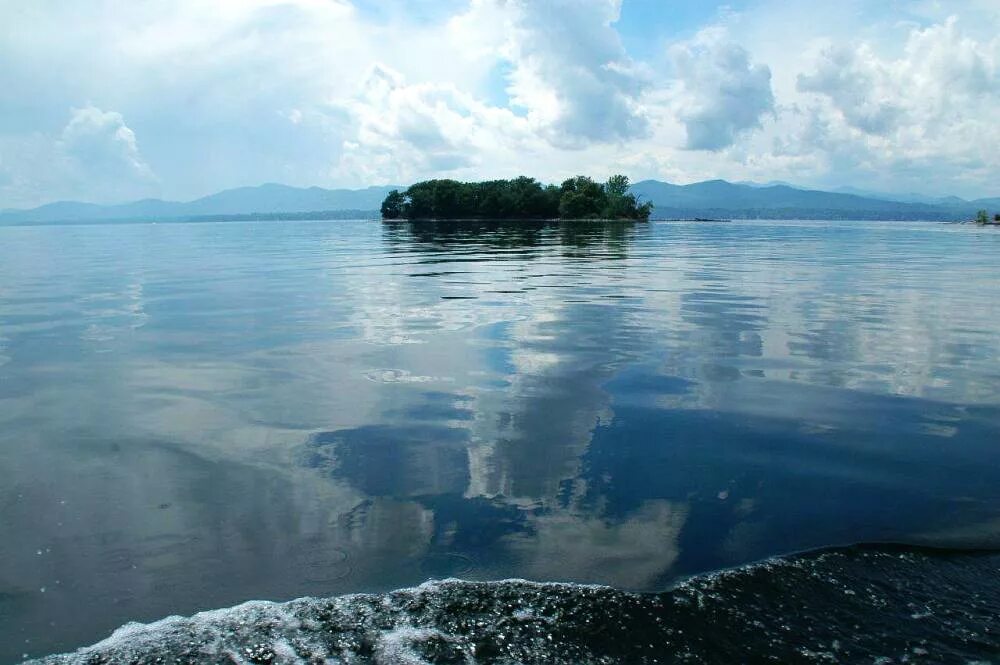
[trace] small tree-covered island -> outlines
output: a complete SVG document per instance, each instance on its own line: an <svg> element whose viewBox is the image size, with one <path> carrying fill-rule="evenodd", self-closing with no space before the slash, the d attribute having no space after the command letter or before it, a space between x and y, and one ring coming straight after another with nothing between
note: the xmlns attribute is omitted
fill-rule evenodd
<svg viewBox="0 0 1000 665"><path fill-rule="evenodd" d="M980 225L1000 226L1000 213L995 214L991 220L989 213L985 210L980 210L977 214L977 216L974 222Z"/></svg>
<svg viewBox="0 0 1000 665"><path fill-rule="evenodd" d="M629 192L630 182L625 175L614 175L603 184L583 175L568 179L559 186L542 184L532 178L522 176L511 180L497 180L471 183L452 180L430 180L414 184L402 192L395 190L389 193L381 207L382 219L449 219L545 220L550 219L573 220L627 220L648 221L653 207L650 202L640 202Z"/></svg>

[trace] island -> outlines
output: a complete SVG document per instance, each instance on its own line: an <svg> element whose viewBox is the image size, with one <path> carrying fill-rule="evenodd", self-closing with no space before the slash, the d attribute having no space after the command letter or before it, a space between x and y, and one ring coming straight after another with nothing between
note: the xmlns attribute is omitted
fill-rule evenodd
<svg viewBox="0 0 1000 665"><path fill-rule="evenodd" d="M481 182L464 182L442 179L419 182L402 191L394 190L387 195L381 206L382 219L429 220L610 220L648 221L653 208L651 202L641 202L630 191L630 181L625 175L614 175L603 184L585 176L570 178L559 186L542 184L535 179L523 176L510 180L496 180Z"/></svg>
<svg viewBox="0 0 1000 665"><path fill-rule="evenodd" d="M1000 213L993 215L992 221L987 210L980 210L977 214L976 219L972 221L979 225L983 225L1000 226Z"/></svg>

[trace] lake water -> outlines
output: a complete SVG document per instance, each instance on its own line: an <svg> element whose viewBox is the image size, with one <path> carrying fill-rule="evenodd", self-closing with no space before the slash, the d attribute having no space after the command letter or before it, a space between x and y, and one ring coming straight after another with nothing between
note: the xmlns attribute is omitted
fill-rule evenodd
<svg viewBox="0 0 1000 665"><path fill-rule="evenodd" d="M503 593L547 607L596 604L588 628L613 607L622 626L640 624L629 611L664 598L566 586L476 586L470 582L512 578L608 585L622 592L663 592L688 577L790 553L855 543L895 543L950 548L953 553L861 548L741 569L752 580L723 591L700 588L730 581L699 577L669 593L712 598L721 606L779 598L838 573L850 593L817 616L848 612L844 626L883 615L847 603L874 583L863 571L884 570L905 607L911 578L978 590L984 606L963 595L951 599L972 613L939 639L949 648L976 632L968 656L1000 647L978 623L1000 613L999 559L955 550L1000 547L1000 232L970 226L927 223L776 222L601 225L336 222L0 227L0 663L65 651L98 641L122 624L264 600L389 591L451 576L471 583L426 587L445 600ZM257 605L211 619L259 628L301 606ZM777 626L791 620L773 603L756 617ZM575 642L564 656L584 663L593 646ZM388 658L381 642L357 653ZM693 633L705 626L689 617L678 622ZM404 641L394 623L385 644ZM801 573L819 560L827 573Z"/></svg>

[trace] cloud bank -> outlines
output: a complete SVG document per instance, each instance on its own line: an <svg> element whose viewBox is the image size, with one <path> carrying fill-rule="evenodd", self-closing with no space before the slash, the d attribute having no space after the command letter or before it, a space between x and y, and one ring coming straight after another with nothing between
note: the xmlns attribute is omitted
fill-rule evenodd
<svg viewBox="0 0 1000 665"><path fill-rule="evenodd" d="M144 0L124 4L108 0L23 3L0 0L0 207L23 207L66 198L108 202L148 196L190 199L222 188L275 181L296 185L351 186L404 182L425 177L489 178L524 173L554 181L581 172L627 171L634 179L654 177L682 183L705 178L789 180L813 186L862 185L902 192L915 188L967 195L997 195L994 174L1000 166L1000 130L994 119L1000 86L1000 7L975 0L956 0L945 8L923 2L903 9L868 0L849 0L850 11L833 11L807 3L752 0L737 11L688 1L657 9L658 31L637 33L622 16L649 9L636 0L456 0L432 5L339 0L180 0L167 4Z"/></svg>

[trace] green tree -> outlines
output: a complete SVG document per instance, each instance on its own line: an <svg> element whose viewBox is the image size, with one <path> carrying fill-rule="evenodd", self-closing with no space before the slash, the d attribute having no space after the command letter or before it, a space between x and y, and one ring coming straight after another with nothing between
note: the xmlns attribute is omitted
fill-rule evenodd
<svg viewBox="0 0 1000 665"><path fill-rule="evenodd" d="M523 176L510 180L500 180L472 183L444 179L417 182L404 192L392 191L382 203L382 214L385 219L405 218L410 219L591 219L598 218L648 220L651 204L639 205L635 196L628 192L629 182L627 177L618 175L601 184L584 175L566 180L561 186L544 186L535 179Z"/></svg>
<svg viewBox="0 0 1000 665"><path fill-rule="evenodd" d="M601 217L607 205L607 199L604 186L595 182L591 178L584 176L578 176L564 182L561 187L562 193L559 208L560 217L564 219L588 219Z"/></svg>
<svg viewBox="0 0 1000 665"><path fill-rule="evenodd" d="M433 217L441 219L453 219L465 216L460 203L463 184L453 180L439 180L434 182L432 193Z"/></svg>
<svg viewBox="0 0 1000 665"><path fill-rule="evenodd" d="M615 175L610 177L604 187L606 203L601 215L605 219L631 219L636 204L635 197L628 194L629 180L625 175Z"/></svg>
<svg viewBox="0 0 1000 665"><path fill-rule="evenodd" d="M987 210L978 210L976 221L980 224L985 224L989 223L989 216Z"/></svg>
<svg viewBox="0 0 1000 665"><path fill-rule="evenodd" d="M624 175L613 175L608 180L605 186L605 190L608 197L625 197L630 186L630 182L628 177Z"/></svg>
<svg viewBox="0 0 1000 665"><path fill-rule="evenodd" d="M1000 213L994 215L994 221L1000 223Z"/></svg>
<svg viewBox="0 0 1000 665"><path fill-rule="evenodd" d="M402 216L405 199L403 195L397 190L392 190L383 202L381 208L381 214L384 219L398 219Z"/></svg>
<svg viewBox="0 0 1000 665"><path fill-rule="evenodd" d="M592 201L583 194L575 191L571 191L563 194L560 201L559 210L559 217L563 219L584 219L594 215Z"/></svg>
<svg viewBox="0 0 1000 665"><path fill-rule="evenodd" d="M635 218L641 221L648 221L651 215L654 206L652 202L647 201L637 206Z"/></svg>
<svg viewBox="0 0 1000 665"><path fill-rule="evenodd" d="M418 183L408 188L405 194L408 200L403 209L404 216L410 219L429 219L434 217L434 181L426 181L428 182Z"/></svg>

